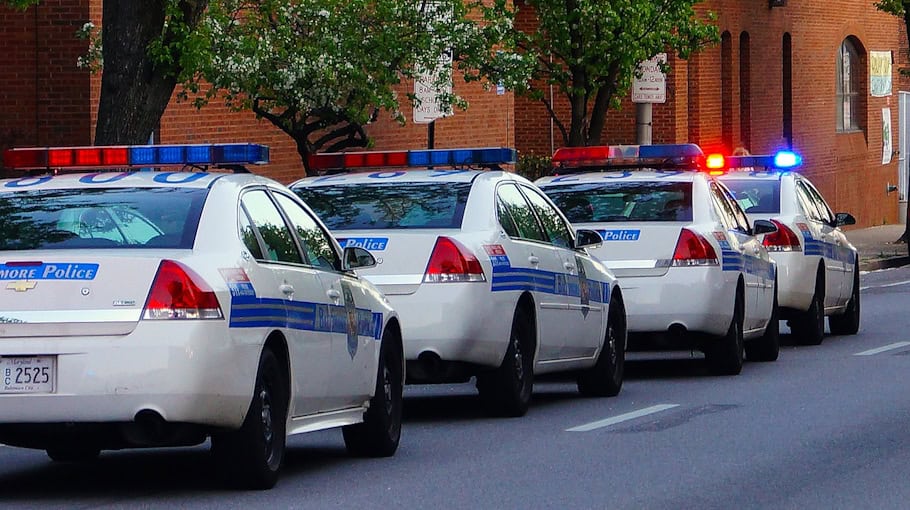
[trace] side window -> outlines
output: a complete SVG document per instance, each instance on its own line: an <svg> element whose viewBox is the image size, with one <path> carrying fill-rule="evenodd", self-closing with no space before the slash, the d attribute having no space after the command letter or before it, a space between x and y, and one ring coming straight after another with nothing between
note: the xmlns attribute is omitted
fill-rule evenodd
<svg viewBox="0 0 910 510"><path fill-rule="evenodd" d="M309 213L293 200L283 194L273 193L273 195L290 220L305 251L310 264L326 271L336 271L341 268L339 258L329 237L319 226Z"/></svg>
<svg viewBox="0 0 910 510"><path fill-rule="evenodd" d="M240 219L240 235L245 245L255 259L260 260L264 259L261 246L257 237L257 233L251 224L245 208L241 207L239 215Z"/></svg>
<svg viewBox="0 0 910 510"><path fill-rule="evenodd" d="M498 198L496 200L498 218L503 229L509 237L516 238L520 237L519 232L515 223L502 200Z"/></svg>
<svg viewBox="0 0 910 510"><path fill-rule="evenodd" d="M533 211L528 203L515 185L511 184L506 184L500 186L497 190L497 196L509 213L513 219L518 232L518 238L547 242L546 237L539 224Z"/></svg>
<svg viewBox="0 0 910 510"><path fill-rule="evenodd" d="M249 214L253 224L263 240L265 251L262 260L266 260L299 264L303 262L290 230L284 221L278 209L264 190L254 190L243 195L241 202Z"/></svg>
<svg viewBox="0 0 910 510"><path fill-rule="evenodd" d="M536 212L542 223L550 240L554 245L566 248L572 247L572 241L570 231L564 220L556 209L550 204L535 190L524 185L522 189Z"/></svg>
<svg viewBox="0 0 910 510"><path fill-rule="evenodd" d="M802 181L798 181L796 187L796 192L798 200L807 217L816 221L825 221Z"/></svg>
<svg viewBox="0 0 910 510"><path fill-rule="evenodd" d="M730 190L721 184L717 185L729 206L735 220L739 229L745 232L752 232L748 218L734 197Z"/></svg>
<svg viewBox="0 0 910 510"><path fill-rule="evenodd" d="M823 220L829 223L833 223L835 216L821 195L811 183L807 181L801 181L805 186L810 198L813 200Z"/></svg>
<svg viewBox="0 0 910 510"><path fill-rule="evenodd" d="M739 229L739 225L734 211L719 186L715 183L711 183L709 187L714 205L716 210L720 216L722 221L727 229L730 230Z"/></svg>

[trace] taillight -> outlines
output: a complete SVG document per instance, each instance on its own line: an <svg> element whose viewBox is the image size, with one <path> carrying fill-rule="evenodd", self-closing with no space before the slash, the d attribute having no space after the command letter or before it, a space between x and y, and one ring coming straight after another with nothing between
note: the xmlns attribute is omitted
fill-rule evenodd
<svg viewBox="0 0 910 510"><path fill-rule="evenodd" d="M223 315L215 294L200 276L187 267L175 261L163 260L153 281L143 314L143 319L222 319Z"/></svg>
<svg viewBox="0 0 910 510"><path fill-rule="evenodd" d="M681 230L674 253L672 262L673 266L691 266L718 265L718 259L714 247L702 236L685 228Z"/></svg>
<svg viewBox="0 0 910 510"><path fill-rule="evenodd" d="M439 237L434 247L426 269L423 282L428 283L461 282L476 282L485 281L485 276L480 262L467 248L457 241L448 237Z"/></svg>
<svg viewBox="0 0 910 510"><path fill-rule="evenodd" d="M771 220L779 229L775 232L765 234L763 241L763 245L770 251L779 252L802 251L801 244L799 238L794 231L781 222L775 220Z"/></svg>

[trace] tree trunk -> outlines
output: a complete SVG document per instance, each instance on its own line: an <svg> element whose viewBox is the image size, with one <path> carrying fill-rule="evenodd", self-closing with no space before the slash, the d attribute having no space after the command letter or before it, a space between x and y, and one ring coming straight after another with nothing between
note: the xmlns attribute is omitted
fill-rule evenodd
<svg viewBox="0 0 910 510"><path fill-rule="evenodd" d="M100 97L94 143L98 145L143 144L148 142L153 131L157 129L177 83L179 71L178 62L168 65L156 65L148 55L149 45L162 34L164 28L166 0L119 0L103 2L102 20L103 68ZM208 0L182 2L184 21L193 27L197 24Z"/></svg>

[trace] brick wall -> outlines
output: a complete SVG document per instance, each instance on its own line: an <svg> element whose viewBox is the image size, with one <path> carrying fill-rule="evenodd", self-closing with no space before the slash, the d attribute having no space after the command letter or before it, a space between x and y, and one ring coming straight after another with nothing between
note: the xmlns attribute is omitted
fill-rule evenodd
<svg viewBox="0 0 910 510"><path fill-rule="evenodd" d="M708 150L730 151L734 146L747 143L753 153L772 152L788 146L783 119L783 76L782 49L785 32L790 34L792 50L792 144L804 157L804 171L813 180L835 209L853 212L861 226L898 222L897 193L885 193L887 183L897 183L897 156L890 164L882 165L882 108L891 108L892 144L897 151L898 115L897 90L910 90L910 83L897 70L908 65L907 39L900 19L877 11L872 0L823 0L791 2L785 7L770 9L766 1L710 0L696 5L699 12L715 11L726 43L704 49L687 62L671 59L672 72L668 77L668 103L653 106L653 142L694 141ZM856 38L864 53L873 50L894 51L893 97L877 98L868 96L868 59L862 59L862 133L837 133L835 121L835 58L841 42L848 37ZM516 102L516 138L519 150L548 153L551 144L544 128L549 123L542 108L520 98ZM603 143L635 143L635 106L626 98L620 111L609 112ZM524 13L520 20L524 29L534 30L533 13ZM556 110L565 116L567 110L564 101ZM557 133L555 147L562 145Z"/></svg>
<svg viewBox="0 0 910 510"><path fill-rule="evenodd" d="M92 107L89 87L91 74L76 68L77 57L85 53L86 43L75 38L76 31L89 19L88 0L58 0L20 11L0 6L0 74L0 152L10 147L68 144L90 144L90 111Z"/></svg>

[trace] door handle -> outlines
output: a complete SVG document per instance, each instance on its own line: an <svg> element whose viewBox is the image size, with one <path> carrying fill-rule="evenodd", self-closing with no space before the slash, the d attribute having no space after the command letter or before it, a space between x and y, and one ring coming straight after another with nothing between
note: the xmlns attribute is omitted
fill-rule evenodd
<svg viewBox="0 0 910 510"><path fill-rule="evenodd" d="M570 272L575 270L576 268L576 266L575 265L568 262L565 262L564 265L565 269Z"/></svg>
<svg viewBox="0 0 910 510"><path fill-rule="evenodd" d="M294 291L294 287L291 285L286 283L279 286L280 291L287 296L293 295Z"/></svg>
<svg viewBox="0 0 910 510"><path fill-rule="evenodd" d="M327 290L326 295L331 299L335 301L336 301L341 298L341 294L338 290L334 289L331 289Z"/></svg>
<svg viewBox="0 0 910 510"><path fill-rule="evenodd" d="M528 257L528 261L533 265L538 265L539 263L539 258L533 255L532 255Z"/></svg>

